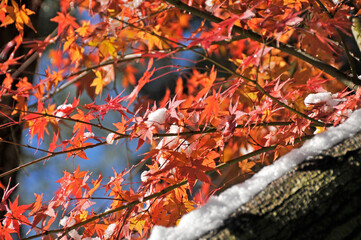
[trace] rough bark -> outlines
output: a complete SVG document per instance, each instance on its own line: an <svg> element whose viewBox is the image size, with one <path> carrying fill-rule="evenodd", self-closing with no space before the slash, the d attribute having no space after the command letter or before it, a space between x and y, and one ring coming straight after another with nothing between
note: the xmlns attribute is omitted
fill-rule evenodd
<svg viewBox="0 0 361 240"><path fill-rule="evenodd" d="M200 239L255 239L259 240L286 239L296 240L301 239L330 239L335 240L340 239L361 239L361 132L330 149L324 151L319 155L304 162L282 177L270 184L250 201L242 206L227 219L221 227L206 234Z"/></svg>

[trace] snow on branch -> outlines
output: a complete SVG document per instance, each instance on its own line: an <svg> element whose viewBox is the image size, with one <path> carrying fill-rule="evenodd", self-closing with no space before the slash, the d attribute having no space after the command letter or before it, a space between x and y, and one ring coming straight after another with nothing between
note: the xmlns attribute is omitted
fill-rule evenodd
<svg viewBox="0 0 361 240"><path fill-rule="evenodd" d="M361 130L361 108L352 114L344 123L336 127L332 127L309 140L301 147L290 152L276 161L271 165L265 167L251 178L240 184L233 186L220 194L219 196L212 196L205 205L183 216L179 223L176 227L167 228L162 226L158 226L154 227L149 240L158 240L162 239L177 240L194 239L201 236L207 232L220 226L225 219L233 212L241 206L251 200L255 195L263 190L271 182L279 178L292 169L297 165L306 160L321 153L323 150L328 149L345 139L349 138Z"/></svg>

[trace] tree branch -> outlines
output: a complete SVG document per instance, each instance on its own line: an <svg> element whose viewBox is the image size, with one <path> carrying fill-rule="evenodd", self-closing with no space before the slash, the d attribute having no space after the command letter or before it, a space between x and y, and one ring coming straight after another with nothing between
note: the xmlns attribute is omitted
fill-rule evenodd
<svg viewBox="0 0 361 240"><path fill-rule="evenodd" d="M215 65L221 68L227 72L231 74L239 77L244 79L249 82L254 84L259 91L268 97L281 106L285 108L299 116L308 120L318 126L325 126L325 123L324 123L309 116L291 107L274 97L262 88L263 87L256 82L258 81L256 81L236 72L220 63L210 57L191 48L189 48L191 51L209 61ZM134 24L128 23L122 20L117 18L112 18L127 24L135 28L140 30L157 37L167 43L173 43L179 45L183 47L186 47L186 45L157 34L153 32L147 30L136 26Z"/></svg>
<svg viewBox="0 0 361 240"><path fill-rule="evenodd" d="M304 61L321 70L340 81L346 86L352 89L357 90L358 86L354 84L351 78L334 67L307 53L290 45L279 42L273 39L270 41L265 42L261 35L248 29L244 29L238 26L234 26L232 31L241 35L240 37L247 38L264 44L271 47L276 48L284 52L294 56ZM181 9L191 13L194 15L215 23L219 23L223 21L223 19L217 17L207 12L199 10L184 3L179 0L167 0L165 1Z"/></svg>
<svg viewBox="0 0 361 240"><path fill-rule="evenodd" d="M167 187L160 191L156 193L150 195L146 197L141 200L137 200L133 201L121 206L104 212L96 215L86 220L79 223L73 225L73 226L62 229L49 230L42 233L25 238L22 240L28 240L36 238L47 235L52 234L63 232L62 236L64 236L72 230L78 228L87 224L91 222L102 218L110 214L126 209L133 207L138 204L143 203L147 201L152 199L157 198L167 193L188 183L187 179ZM277 145L272 145L274 146L265 147L247 154L216 166L214 170L207 171L206 174L210 174L227 166L255 156L272 150L276 149ZM296 140L295 142L301 142L306 140L310 138L310 136L306 136Z"/></svg>
<svg viewBox="0 0 361 240"><path fill-rule="evenodd" d="M241 206L228 217L220 227L209 232L198 239L215 239L274 240L278 239L289 240L314 239L328 239L339 240L348 239L356 240L360 239L361 214L360 203L361 199L360 190L361 182L360 178L361 170L361 134L359 133L314 157L305 161L283 176L271 183L251 200Z"/></svg>

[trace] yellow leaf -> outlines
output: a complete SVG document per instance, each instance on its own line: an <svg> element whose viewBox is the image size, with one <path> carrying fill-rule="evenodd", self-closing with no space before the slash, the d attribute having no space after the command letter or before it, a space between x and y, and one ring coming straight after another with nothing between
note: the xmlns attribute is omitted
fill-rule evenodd
<svg viewBox="0 0 361 240"><path fill-rule="evenodd" d="M9 16L11 15L7 15L4 21L1 26L1 27L6 26L13 23L15 21Z"/></svg>
<svg viewBox="0 0 361 240"><path fill-rule="evenodd" d="M96 77L93 81L91 85L91 86L95 87L95 91L96 95L97 95L101 94L103 87L104 79L101 72L97 70L93 70L96 75Z"/></svg>
<svg viewBox="0 0 361 240"><path fill-rule="evenodd" d="M117 53L115 39L114 37L109 38L111 39L107 39L100 42L99 46L99 50L100 54L104 57L109 56L109 55L115 58L117 57Z"/></svg>
<svg viewBox="0 0 361 240"><path fill-rule="evenodd" d="M35 33L36 31L32 24L28 15L31 15L35 13L36 12L31 11L30 9L26 9L24 4L19 11L16 22L22 25L25 23L28 27L30 27Z"/></svg>
<svg viewBox="0 0 361 240"><path fill-rule="evenodd" d="M328 129L325 127L316 127L316 131L315 129L314 134L318 134Z"/></svg>
<svg viewBox="0 0 361 240"><path fill-rule="evenodd" d="M25 8L25 5L22 5L20 9L19 6L14 0L12 0L12 6L8 6L6 7L6 11L8 14L5 19L1 26L6 26L14 22L16 27L20 33L23 33L24 25L24 24L31 28L35 33L36 31L31 22L29 16L35 13L29 9Z"/></svg>
<svg viewBox="0 0 361 240"><path fill-rule="evenodd" d="M80 215L80 217L81 221L85 221L87 219L88 215L88 211L83 210Z"/></svg>
<svg viewBox="0 0 361 240"><path fill-rule="evenodd" d="M244 161L238 163L239 167L240 168L242 173L244 174L249 173L253 173L252 168L253 167L255 166L255 162L248 162L248 159L247 159L243 160Z"/></svg>
<svg viewBox="0 0 361 240"><path fill-rule="evenodd" d="M82 26L76 30L77 33L82 37L83 37L91 33L90 25L90 21L83 21Z"/></svg>
<svg viewBox="0 0 361 240"><path fill-rule="evenodd" d="M76 64L78 64L80 60L84 59L83 58L83 55L84 49L80 47L76 44L73 44L69 50L69 52L71 57L71 61Z"/></svg>

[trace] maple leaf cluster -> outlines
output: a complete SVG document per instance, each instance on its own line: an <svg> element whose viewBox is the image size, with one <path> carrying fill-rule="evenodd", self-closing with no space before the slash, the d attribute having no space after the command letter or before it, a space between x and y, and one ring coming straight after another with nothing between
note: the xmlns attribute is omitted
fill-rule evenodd
<svg viewBox="0 0 361 240"><path fill-rule="evenodd" d="M35 201L28 205L19 205L19 200L9 201L9 195L14 189L5 188L0 207L6 214L0 225L0 239L11 239L12 233L20 234L20 225L29 225L28 238L46 236L50 239L142 239L147 237L154 225L175 226L183 215L206 202L210 195L246 178L316 133L345 121L352 111L361 107L360 79L352 66L345 72L339 70L347 59L356 58L349 51L345 38L352 38L349 18L361 8L358 3L348 5L324 0L309 1L303 0L264 1L258 0L192 0L188 1L132 0L60 0L60 12L50 20L57 24L57 31L31 46L27 54L17 57L15 53L23 43L24 27L36 31L29 18L34 12L13 1L2 0L0 7L1 29L14 24L19 33L1 52L9 57L0 63L0 74L5 75L0 92L0 97L10 96L17 104L2 107L2 114L11 120L7 127L20 124L32 139L43 143L46 133L53 136L48 149L38 149L47 155L19 167L15 171L62 154L69 158L94 159L86 154L86 150L104 145L118 145L130 140L137 141L137 150L146 143L151 149L142 156L142 160L119 172L114 170L114 176L104 180L101 174L93 179L90 172L75 166L72 172L64 170L63 177L56 182L60 185L51 200L44 200L42 195L35 194ZM161 101L154 101L142 95L142 89L159 78L159 73L166 69L158 63L164 59L177 59L182 52L191 52L198 57L190 67L175 65L169 66L169 72L178 73L172 88L167 90ZM11 74L10 68L21 66L35 53L40 54L51 45L49 65L39 82ZM136 190L126 184L133 169L142 167L141 182ZM72 87L76 88L76 97L59 103L55 101L56 96ZM105 201L110 204L106 211L100 211L95 201L97 192L105 190ZM112 113L120 115L110 126L103 120ZM116 77L120 75L123 89L131 88L130 92L117 90ZM74 11L87 13L88 19L80 20L73 16ZM85 95L92 101L85 102L79 98ZM62 133L71 127L70 137ZM55 219L59 216L62 220L56 227Z"/></svg>

